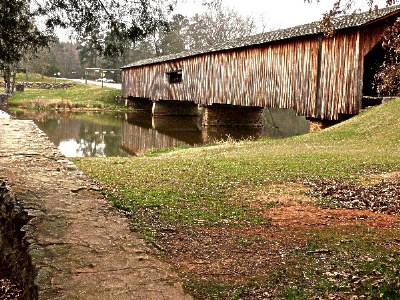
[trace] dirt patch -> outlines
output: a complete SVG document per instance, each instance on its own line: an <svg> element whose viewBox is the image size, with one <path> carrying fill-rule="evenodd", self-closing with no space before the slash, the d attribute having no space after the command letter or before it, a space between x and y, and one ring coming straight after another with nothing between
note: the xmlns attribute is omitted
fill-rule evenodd
<svg viewBox="0 0 400 300"><path fill-rule="evenodd" d="M400 217L377 214L367 211L322 209L314 206L293 206L289 207L277 207L264 210L264 217L270 220L269 225L234 228L199 228L179 228L166 232L159 231L158 238L166 251L174 256L171 258L181 271L192 272L206 276L216 276L230 281L241 282L248 276L267 273L275 269L276 265L285 263L285 253L303 248L310 239L310 231L318 231L325 228L340 228L344 230L358 226L362 226L366 228L389 229L400 229ZM400 242L393 240L393 244L399 244Z"/></svg>
<svg viewBox="0 0 400 300"><path fill-rule="evenodd" d="M400 216L372 212L367 210L322 208L312 205L316 199L303 194L304 185L291 184L273 186L253 203L264 202L256 207L264 207L262 215L267 221L265 225L251 226L239 225L235 227L208 227L188 226L165 230L166 224L158 224L157 242L166 253L165 257L170 263L175 265L192 294L199 299L275 299L290 298L292 286L296 291L301 290L304 294L295 294L294 299L368 299L376 297L374 285L388 286L389 292L400 283L397 274L392 278L382 271L389 269L395 274L400 273L400 267L396 265L400 260ZM319 287L322 281L326 284L325 288ZM271 207L265 203L275 203Z"/></svg>
<svg viewBox="0 0 400 300"><path fill-rule="evenodd" d="M296 183L289 183L287 184L271 185L266 193L264 193L255 197L252 205L257 207L274 206L282 206L305 205L313 204L318 200L313 197L306 194L308 188L304 185Z"/></svg>
<svg viewBox="0 0 400 300"><path fill-rule="evenodd" d="M400 180L400 171L393 171L395 172L390 172L379 174L375 174L369 175L364 178L364 181L368 183L369 184L378 184L382 182L382 180Z"/></svg>
<svg viewBox="0 0 400 300"><path fill-rule="evenodd" d="M331 226L355 226L359 225L380 228L389 228L400 229L400 218L396 216L390 216L383 214L374 213L370 211L360 210L338 209L326 209L308 205L310 206L301 206L279 207L269 209L264 211L264 217L271 219L272 226L277 226L282 228L299 227Z"/></svg>

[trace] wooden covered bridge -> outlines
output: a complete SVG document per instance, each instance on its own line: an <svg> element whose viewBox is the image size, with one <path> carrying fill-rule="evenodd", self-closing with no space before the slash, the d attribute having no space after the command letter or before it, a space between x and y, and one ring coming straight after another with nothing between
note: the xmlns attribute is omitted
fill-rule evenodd
<svg viewBox="0 0 400 300"><path fill-rule="evenodd" d="M334 37L326 37L318 22L281 30L274 31L220 44L213 48L187 52L139 61L122 68L122 89L124 98L133 105L149 106L153 104L153 113L165 113L173 108L180 107L180 112L191 113L194 104L199 104L207 109L222 108L231 110L226 114L232 114L232 109L250 107L255 109L270 108L292 109L299 115L311 119L337 120L342 116L359 114L361 108L363 95L374 93L371 88L374 72L383 59L384 54L381 48L381 36L385 27L392 24L400 14L400 5L373 11L333 19ZM244 116L246 112L240 111L239 115Z"/></svg>

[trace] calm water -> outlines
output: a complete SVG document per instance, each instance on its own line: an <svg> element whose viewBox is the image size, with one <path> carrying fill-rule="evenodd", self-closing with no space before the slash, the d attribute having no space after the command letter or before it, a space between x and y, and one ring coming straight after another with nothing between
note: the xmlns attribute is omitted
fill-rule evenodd
<svg viewBox="0 0 400 300"><path fill-rule="evenodd" d="M169 148L184 145L196 146L214 142L216 140L258 138L266 134L259 128L217 128L208 127L202 128L197 117L158 117L154 118L148 113L121 113L99 112L66 113L52 112L25 112L23 113L13 113L15 117L22 119L31 119L47 134L50 139L61 151L67 157L121 156L134 156L139 155L148 150L156 148Z"/></svg>

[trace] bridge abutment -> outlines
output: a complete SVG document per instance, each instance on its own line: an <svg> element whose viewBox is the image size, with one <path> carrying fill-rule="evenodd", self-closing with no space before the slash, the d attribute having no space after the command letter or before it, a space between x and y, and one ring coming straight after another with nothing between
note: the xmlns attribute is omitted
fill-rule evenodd
<svg viewBox="0 0 400 300"><path fill-rule="evenodd" d="M192 101L186 101L166 100L162 100L160 101L154 102L152 108L152 112L153 116L194 116L198 115L198 105Z"/></svg>
<svg viewBox="0 0 400 300"><path fill-rule="evenodd" d="M290 109L268 108L264 108L262 116L263 118L263 130L265 135L272 137L285 137L297 135L305 134L310 132L310 121L303 116L298 116L295 110Z"/></svg>

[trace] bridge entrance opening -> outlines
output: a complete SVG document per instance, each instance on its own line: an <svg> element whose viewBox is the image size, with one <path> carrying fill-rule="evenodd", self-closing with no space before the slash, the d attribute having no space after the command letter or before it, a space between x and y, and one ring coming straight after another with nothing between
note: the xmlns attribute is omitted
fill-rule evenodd
<svg viewBox="0 0 400 300"><path fill-rule="evenodd" d="M376 90L373 86L374 81L374 77L384 60L385 52L382 46L382 42L379 42L373 47L371 51L367 53L364 57L364 63L363 86L363 96L370 97L374 97L378 96Z"/></svg>

